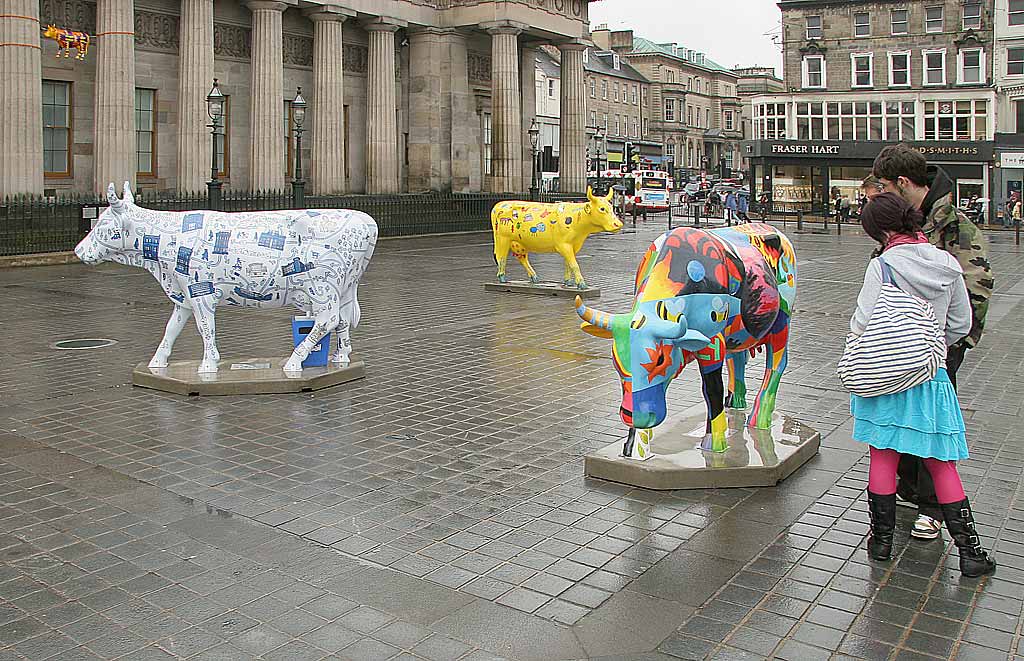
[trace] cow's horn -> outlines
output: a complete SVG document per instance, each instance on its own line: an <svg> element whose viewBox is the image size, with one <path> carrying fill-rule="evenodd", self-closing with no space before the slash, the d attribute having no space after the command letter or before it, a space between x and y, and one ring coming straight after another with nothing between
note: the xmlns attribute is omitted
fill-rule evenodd
<svg viewBox="0 0 1024 661"><path fill-rule="evenodd" d="M576 311L580 318L586 322L601 328L610 329L611 325L612 315L586 306L578 295L575 299Z"/></svg>
<svg viewBox="0 0 1024 661"><path fill-rule="evenodd" d="M125 181L123 187L123 202L127 205L134 205L134 196L132 192L131 186L129 181Z"/></svg>

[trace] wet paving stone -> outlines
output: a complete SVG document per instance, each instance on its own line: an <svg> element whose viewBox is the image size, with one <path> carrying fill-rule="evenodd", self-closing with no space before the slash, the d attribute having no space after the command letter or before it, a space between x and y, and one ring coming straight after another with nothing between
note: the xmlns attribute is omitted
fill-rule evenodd
<svg viewBox="0 0 1024 661"><path fill-rule="evenodd" d="M368 365L367 379L332 390L295 396L184 398L129 387L127 367L147 358L166 321L167 308L147 274L118 268L50 267L0 273L0 517L0 656L38 658L44 648L58 650L59 658L209 658L461 658L514 658L516 640L499 649L469 635L438 629L435 609L398 594L390 605L353 577L371 567L444 592L454 611L498 605L511 621L545 627L545 641L616 614L620 597L676 604L676 621L636 631L627 648L681 658L989 658L1020 654L1024 573L1024 448L1017 344L1024 340L1020 252L1000 235L992 240L997 292L985 340L968 354L960 379L972 458L960 465L984 542L996 549L1001 566L995 578L960 582L948 540L922 544L907 537L912 513L900 511L895 561L876 565L864 556L866 463L862 446L850 440L847 399L833 372L870 245L857 231L841 236L795 235L802 279L790 360L778 408L823 432L821 457L775 488L656 493L582 478L582 456L619 433L617 384L604 342L581 333L566 302L485 293L478 284L492 277L487 235L382 242L360 294L365 319L354 335L355 350ZM627 309L633 267L658 229L641 227L636 234L592 237L582 256L608 310ZM288 313L269 312L255 325L250 313L226 311L218 323L224 355L289 351ZM56 356L38 337L67 332L68 327L119 338L117 349ZM687 369L668 392L673 411L702 401L696 375ZM198 354L197 336L186 330L175 350L179 358ZM407 323L429 304L430 325ZM557 259L540 256L538 269L558 269Z"/></svg>

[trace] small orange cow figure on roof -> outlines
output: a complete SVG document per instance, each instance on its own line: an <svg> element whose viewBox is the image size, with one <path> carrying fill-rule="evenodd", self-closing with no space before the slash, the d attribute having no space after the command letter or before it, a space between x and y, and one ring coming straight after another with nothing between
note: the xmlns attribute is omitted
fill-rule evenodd
<svg viewBox="0 0 1024 661"><path fill-rule="evenodd" d="M70 57L70 52L73 47L77 51L76 59L80 60L84 60L89 48L90 41L90 37L87 33L60 28L53 25L48 25L42 36L52 39L56 41L58 48L57 57L60 58L62 49L65 58Z"/></svg>

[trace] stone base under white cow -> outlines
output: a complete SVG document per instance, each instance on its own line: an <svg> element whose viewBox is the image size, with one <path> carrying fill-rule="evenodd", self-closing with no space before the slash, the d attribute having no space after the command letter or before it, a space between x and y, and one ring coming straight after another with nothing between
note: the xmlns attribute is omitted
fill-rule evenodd
<svg viewBox="0 0 1024 661"><path fill-rule="evenodd" d="M197 372L199 360L170 361L166 367L158 368L149 367L146 362L137 364L132 374L132 385L181 395L225 395L278 394L320 390L363 378L366 374L363 361L354 360L346 364L330 363L322 367L306 367L299 372L283 370L288 356L271 357L249 357L233 359L222 359L217 372L207 373Z"/></svg>
<svg viewBox="0 0 1024 661"><path fill-rule="evenodd" d="M560 282L532 282L524 279L523 281L489 282L484 282L484 290L492 292L505 292L560 297L573 299L577 296L584 300L599 299L601 295L601 288L590 288L582 290L575 287L569 287Z"/></svg>

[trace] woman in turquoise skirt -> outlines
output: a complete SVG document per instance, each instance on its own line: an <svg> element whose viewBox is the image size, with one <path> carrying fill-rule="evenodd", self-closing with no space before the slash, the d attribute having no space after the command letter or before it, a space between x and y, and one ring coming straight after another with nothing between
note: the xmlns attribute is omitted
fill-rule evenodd
<svg viewBox="0 0 1024 661"><path fill-rule="evenodd" d="M959 551L961 573L965 576L979 576L995 572L996 564L982 548L956 466L956 461L968 458L964 423L956 394L943 364L932 380L896 394L868 397L851 395L851 410L855 420L853 438L870 446L870 463L868 493L871 532L868 542L868 555L877 561L891 559L895 521L897 467L902 453L920 456L933 479L948 529ZM882 258L891 271L896 284L904 291L930 302L940 327L945 331L947 347L967 334L971 326L971 310L961 268L954 257L931 245L919 230L923 221L920 212L894 193L882 193L866 205L860 217L863 230L882 245L882 255L869 264L851 324L853 334L863 334L882 286Z"/></svg>

